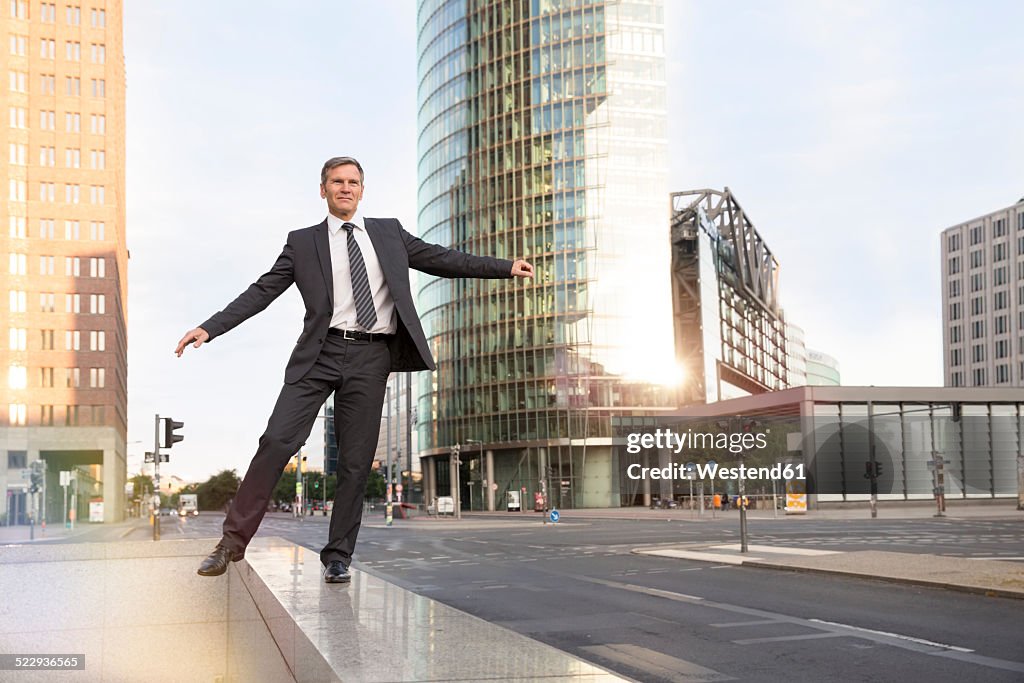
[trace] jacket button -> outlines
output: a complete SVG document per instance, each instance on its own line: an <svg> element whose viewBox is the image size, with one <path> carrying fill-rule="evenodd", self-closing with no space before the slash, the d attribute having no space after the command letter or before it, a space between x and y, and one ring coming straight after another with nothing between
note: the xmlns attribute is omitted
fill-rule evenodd
<svg viewBox="0 0 1024 683"><path fill-rule="evenodd" d="M321 338L319 340L318 338L318 343L321 344L325 341Z"/></svg>

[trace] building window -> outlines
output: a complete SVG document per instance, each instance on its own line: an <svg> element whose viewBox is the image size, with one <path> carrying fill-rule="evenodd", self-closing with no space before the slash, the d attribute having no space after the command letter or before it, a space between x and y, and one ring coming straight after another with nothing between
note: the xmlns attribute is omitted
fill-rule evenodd
<svg viewBox="0 0 1024 683"><path fill-rule="evenodd" d="M101 135L105 134L105 115L100 115L94 114L90 116L90 132L93 134L97 134Z"/></svg>
<svg viewBox="0 0 1024 683"><path fill-rule="evenodd" d="M9 200L23 202L27 201L27 183L23 180L17 180L13 178L9 180Z"/></svg>
<svg viewBox="0 0 1024 683"><path fill-rule="evenodd" d="M46 313L49 312L51 313L55 311L55 293L47 293L40 293L40 312Z"/></svg>
<svg viewBox="0 0 1024 683"><path fill-rule="evenodd" d="M26 425L26 412L27 408L25 404L9 404L9 424L12 426L22 426Z"/></svg>
<svg viewBox="0 0 1024 683"><path fill-rule="evenodd" d="M105 10L93 8L91 11L91 26L95 28L103 28L106 26L105 17Z"/></svg>
<svg viewBox="0 0 1024 683"><path fill-rule="evenodd" d="M101 425L105 424L105 405L91 405L91 424L96 425Z"/></svg>
<svg viewBox="0 0 1024 683"><path fill-rule="evenodd" d="M981 249L970 252L970 267L975 268L980 267L984 265L984 253Z"/></svg>
<svg viewBox="0 0 1024 683"><path fill-rule="evenodd" d="M65 153L65 166L68 168L80 168L81 164L81 150L73 148L66 148Z"/></svg>
<svg viewBox="0 0 1024 683"><path fill-rule="evenodd" d="M12 327L9 331L9 349L15 351L23 351L27 350L27 328L18 328Z"/></svg>
<svg viewBox="0 0 1024 683"><path fill-rule="evenodd" d="M105 331L90 331L90 351L105 351Z"/></svg>
<svg viewBox="0 0 1024 683"><path fill-rule="evenodd" d="M9 216L9 236L13 239L25 239L27 235L26 226L26 218L19 216Z"/></svg>
<svg viewBox="0 0 1024 683"><path fill-rule="evenodd" d="M97 278L105 278L105 258L101 257L96 258L90 258L90 277Z"/></svg>
<svg viewBox="0 0 1024 683"><path fill-rule="evenodd" d="M77 240L80 238L79 221L65 221L65 240Z"/></svg>
<svg viewBox="0 0 1024 683"><path fill-rule="evenodd" d="M81 114L74 112L66 112L66 132L80 132L81 122Z"/></svg>
<svg viewBox="0 0 1024 683"><path fill-rule="evenodd" d="M972 330L971 340L984 338L986 334L986 326L984 320L979 320L971 322Z"/></svg>
<svg viewBox="0 0 1024 683"><path fill-rule="evenodd" d="M1007 284L1008 280L1008 266L1002 266L994 269L994 286L998 286Z"/></svg>
<svg viewBox="0 0 1024 683"><path fill-rule="evenodd" d="M65 426L77 426L79 423L79 406L75 405L66 405L65 422Z"/></svg>
<svg viewBox="0 0 1024 683"><path fill-rule="evenodd" d="M41 336L41 350L55 350L54 340L55 336L55 331L51 329L40 330Z"/></svg>
<svg viewBox="0 0 1024 683"><path fill-rule="evenodd" d="M65 350L81 350L80 343L80 331L76 330L67 330L65 333Z"/></svg>
<svg viewBox="0 0 1024 683"><path fill-rule="evenodd" d="M993 299L993 310L1002 310L1006 308L1008 299L1006 290L994 292Z"/></svg>
<svg viewBox="0 0 1024 683"><path fill-rule="evenodd" d="M80 42L74 41L65 41L66 49L66 59L70 61L80 61L81 55L81 46Z"/></svg>
<svg viewBox="0 0 1024 683"><path fill-rule="evenodd" d="M55 273L54 267L55 261L55 256L40 256L40 275L54 275Z"/></svg>
<svg viewBox="0 0 1024 683"><path fill-rule="evenodd" d="M27 275L27 270L26 266L27 262L27 257L25 254L11 253L9 256L9 271L11 275Z"/></svg>
<svg viewBox="0 0 1024 683"><path fill-rule="evenodd" d="M54 422L53 415L53 405L40 405L40 425L45 426L53 426Z"/></svg>
<svg viewBox="0 0 1024 683"><path fill-rule="evenodd" d="M69 96L80 96L81 92L81 81L80 77L66 76L66 88L65 94Z"/></svg>
<svg viewBox="0 0 1024 683"><path fill-rule="evenodd" d="M90 51L91 61L94 63L105 64L105 48L104 44L99 44L93 43L90 47Z"/></svg>
<svg viewBox="0 0 1024 683"><path fill-rule="evenodd" d="M987 373L985 368L978 368L973 370L974 386L984 386L987 381Z"/></svg>
<svg viewBox="0 0 1024 683"><path fill-rule="evenodd" d="M976 245L980 243L984 240L984 225L980 225L970 228L970 245L972 246Z"/></svg>
<svg viewBox="0 0 1024 683"><path fill-rule="evenodd" d="M960 372L953 372L952 375L952 386L957 387L963 386L963 374Z"/></svg>
<svg viewBox="0 0 1024 683"><path fill-rule="evenodd" d="M28 39L27 36L11 34L10 37L10 54L14 56L26 56Z"/></svg>
<svg viewBox="0 0 1024 683"><path fill-rule="evenodd" d="M975 273L970 276L970 289L971 293L981 291L985 286L985 273Z"/></svg>
<svg viewBox="0 0 1024 683"><path fill-rule="evenodd" d="M65 368L66 386L68 388L78 388L80 385L80 368Z"/></svg>
<svg viewBox="0 0 1024 683"><path fill-rule="evenodd" d="M67 203L78 204L80 200L80 186L77 184L65 184L65 202Z"/></svg>
<svg viewBox="0 0 1024 683"><path fill-rule="evenodd" d="M993 261L996 262L1006 260L1008 253L1007 245L1004 241L993 245Z"/></svg>
<svg viewBox="0 0 1024 683"><path fill-rule="evenodd" d="M1000 364L995 367L996 375L996 384L1001 384L1009 382L1009 366L1005 364Z"/></svg>
<svg viewBox="0 0 1024 683"><path fill-rule="evenodd" d="M8 469L23 469L27 468L27 451L17 450L11 450L7 452L7 465Z"/></svg>
<svg viewBox="0 0 1024 683"><path fill-rule="evenodd" d="M1005 218L1001 218L993 220L993 237L999 237L1007 235L1007 223Z"/></svg>
<svg viewBox="0 0 1024 683"><path fill-rule="evenodd" d="M961 349L955 348L950 350L950 365L953 367L957 367L962 364Z"/></svg>
<svg viewBox="0 0 1024 683"><path fill-rule="evenodd" d="M8 383L9 389L16 390L21 390L27 388L27 367L18 363L14 363L9 366L8 379Z"/></svg>
<svg viewBox="0 0 1024 683"><path fill-rule="evenodd" d="M960 281L955 279L948 282L949 297L951 298L956 297L960 295Z"/></svg>
<svg viewBox="0 0 1024 683"><path fill-rule="evenodd" d="M10 0L10 14L11 18L20 19L28 19L28 4L26 0Z"/></svg>
<svg viewBox="0 0 1024 683"><path fill-rule="evenodd" d="M91 150L90 156L91 164L91 168L101 170L105 169L105 150Z"/></svg>
<svg viewBox="0 0 1024 683"><path fill-rule="evenodd" d="M95 204L105 204L105 186L90 186L90 203Z"/></svg>
<svg viewBox="0 0 1024 683"><path fill-rule="evenodd" d="M11 92L24 93L28 92L28 72L14 71L13 70L9 72L9 89Z"/></svg>
<svg viewBox="0 0 1024 683"><path fill-rule="evenodd" d="M11 313L23 313L27 312L27 295L26 291L14 290L9 291L9 300Z"/></svg>
<svg viewBox="0 0 1024 683"><path fill-rule="evenodd" d="M90 313L93 314L101 315L105 314L105 295L101 294L90 294Z"/></svg>
<svg viewBox="0 0 1024 683"><path fill-rule="evenodd" d="M74 6L66 6L66 22L70 25L80 25L81 21L81 11L80 7Z"/></svg>
<svg viewBox="0 0 1024 683"><path fill-rule="evenodd" d="M90 368L90 388L105 388L105 368Z"/></svg>
<svg viewBox="0 0 1024 683"><path fill-rule="evenodd" d="M977 363L985 361L985 349L984 345L978 344L972 346L972 362Z"/></svg>
<svg viewBox="0 0 1024 683"><path fill-rule="evenodd" d="M995 334L1003 334L1007 333L1008 329L1008 316L1004 315L999 315L1001 316L996 316L994 320L995 324Z"/></svg>
<svg viewBox="0 0 1024 683"><path fill-rule="evenodd" d="M11 142L13 143L9 143L9 163L13 165L18 165L23 166L27 165L28 146L24 144Z"/></svg>
<svg viewBox="0 0 1024 683"><path fill-rule="evenodd" d="M51 167L55 167L55 154L56 148L52 146L40 146L39 151L40 151L39 160L40 166Z"/></svg>
<svg viewBox="0 0 1024 683"><path fill-rule="evenodd" d="M995 359L1002 359L1008 357L1009 353L1009 344L1007 340L997 340L995 343Z"/></svg>
<svg viewBox="0 0 1024 683"><path fill-rule="evenodd" d="M65 297L66 301L65 312L78 314L80 311L80 294L66 294Z"/></svg>
<svg viewBox="0 0 1024 683"><path fill-rule="evenodd" d="M950 329L950 343L959 343L961 340L961 330L960 326L952 326Z"/></svg>
<svg viewBox="0 0 1024 683"><path fill-rule="evenodd" d="M41 182L39 186L39 201L44 202L55 202L55 183L49 182Z"/></svg>
<svg viewBox="0 0 1024 683"><path fill-rule="evenodd" d="M91 79L91 85L92 97L96 97L100 98L105 97L105 79Z"/></svg>
<svg viewBox="0 0 1024 683"><path fill-rule="evenodd" d="M41 38L40 41L40 58L53 60L55 57L55 39ZM47 7L44 3L43 8Z"/></svg>
<svg viewBox="0 0 1024 683"><path fill-rule="evenodd" d="M90 239L96 241L101 241L105 240L105 222L90 222Z"/></svg>
<svg viewBox="0 0 1024 683"><path fill-rule="evenodd" d="M70 277L80 277L80 257L65 257L65 276Z"/></svg>
<svg viewBox="0 0 1024 683"><path fill-rule="evenodd" d="M971 315L979 315L985 313L984 298L980 296L972 298L971 303Z"/></svg>
<svg viewBox="0 0 1024 683"><path fill-rule="evenodd" d="M42 130L55 131L55 121L56 119L54 111L42 110L40 112L40 127Z"/></svg>
<svg viewBox="0 0 1024 683"><path fill-rule="evenodd" d="M54 368L50 367L40 367L40 387L45 388L54 388Z"/></svg>
<svg viewBox="0 0 1024 683"><path fill-rule="evenodd" d="M46 239L53 240L55 237L55 220L51 219L40 219L39 226L39 235L40 239Z"/></svg>
<svg viewBox="0 0 1024 683"><path fill-rule="evenodd" d="M9 128L24 129L27 127L27 108L10 106L9 109Z"/></svg>

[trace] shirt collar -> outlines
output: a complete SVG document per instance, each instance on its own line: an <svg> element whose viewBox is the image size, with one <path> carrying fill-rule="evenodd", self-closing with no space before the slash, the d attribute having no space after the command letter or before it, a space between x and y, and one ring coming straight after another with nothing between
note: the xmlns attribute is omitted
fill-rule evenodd
<svg viewBox="0 0 1024 683"><path fill-rule="evenodd" d="M362 215L357 211L355 215L348 221L344 221L333 214L328 213L327 220L328 227L331 235L337 235L342 229L343 224L347 222L355 225L359 229L365 231L365 225Z"/></svg>

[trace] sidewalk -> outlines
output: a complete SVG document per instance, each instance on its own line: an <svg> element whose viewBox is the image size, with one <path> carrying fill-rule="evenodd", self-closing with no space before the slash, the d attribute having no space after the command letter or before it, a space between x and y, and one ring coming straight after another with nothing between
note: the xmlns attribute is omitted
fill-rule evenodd
<svg viewBox="0 0 1024 683"><path fill-rule="evenodd" d="M73 530L67 528L58 522L54 524L48 524L44 532L40 524L35 525L34 534L30 530L29 525L0 526L0 545L62 540L84 536L101 534L105 536L116 533L116 530L124 530L125 535L139 526L143 525L148 526L148 520L144 518L130 518L121 522L115 523L100 523L76 522ZM35 537L30 539L31 534Z"/></svg>
<svg viewBox="0 0 1024 683"><path fill-rule="evenodd" d="M776 546L749 545L747 554L741 553L739 544L688 544L634 549L632 553L663 557L752 567L844 575L900 583L935 587L1001 597L1024 599L1024 564L1006 561L982 561L944 556L868 550L847 552Z"/></svg>
<svg viewBox="0 0 1024 683"><path fill-rule="evenodd" d="M705 510L701 516L698 511L681 508L668 510L637 507L608 508L559 509L562 522L587 519L662 520L705 522L728 519L738 522L740 512L736 509L724 510ZM776 513L771 509L747 509L748 520L759 521L854 520L871 518L868 502L860 503L847 503L842 507L829 507L800 514L787 514L781 510ZM1014 518L1024 520L1024 511L1017 510L1015 501L1009 500L995 502L974 501L947 503L946 519L990 518ZM933 518L936 511L935 503L930 501L912 502L892 502L880 501L878 505L878 519L916 519ZM541 519L541 513L463 511L463 519Z"/></svg>
<svg viewBox="0 0 1024 683"><path fill-rule="evenodd" d="M350 584L324 584L319 554L278 537L259 537L248 546L244 560L232 564L224 577L199 577L194 570L210 548L210 539L53 545L31 544L0 547L0 584L9 589L0 606L0 654L65 653L76 657L76 670L26 672L17 674L17 681L258 681L262 683L414 681L548 681L552 683L613 683L627 680L576 656L405 589L356 567Z"/></svg>

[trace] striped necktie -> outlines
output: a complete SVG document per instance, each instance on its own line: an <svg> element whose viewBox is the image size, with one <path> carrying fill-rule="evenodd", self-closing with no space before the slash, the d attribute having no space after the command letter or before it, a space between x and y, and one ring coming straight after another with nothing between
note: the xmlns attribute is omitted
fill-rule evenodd
<svg viewBox="0 0 1024 683"><path fill-rule="evenodd" d="M362 254L353 234L354 224L346 222L343 226L347 233L347 247L349 256L351 285L357 314L357 323L367 331L371 330L377 321L377 317L373 302L370 286Z"/></svg>

